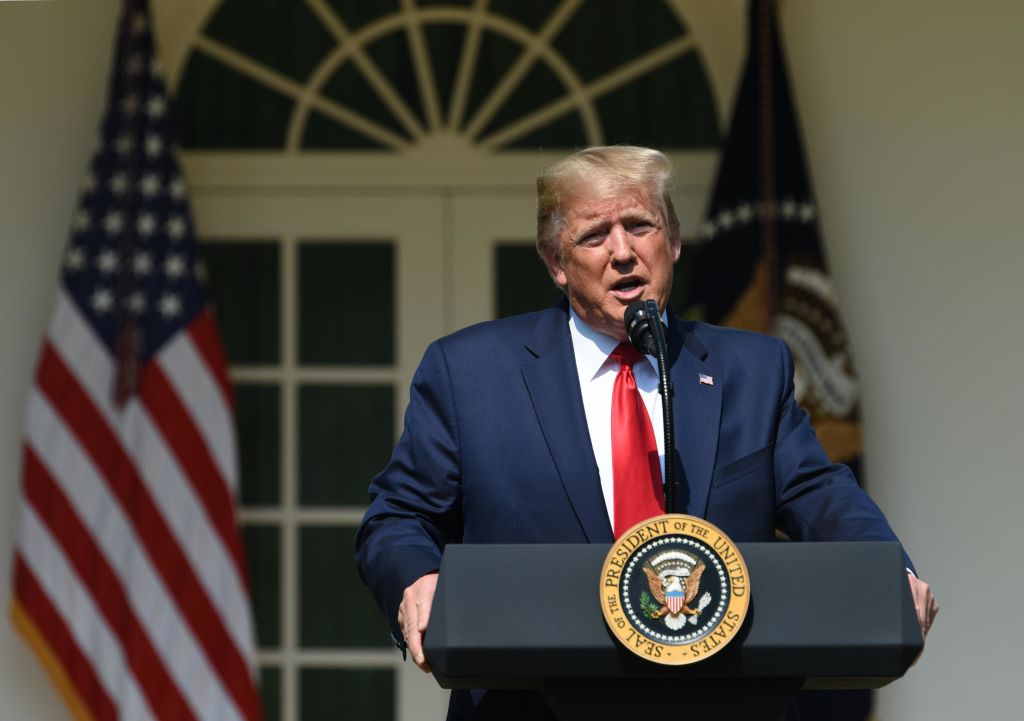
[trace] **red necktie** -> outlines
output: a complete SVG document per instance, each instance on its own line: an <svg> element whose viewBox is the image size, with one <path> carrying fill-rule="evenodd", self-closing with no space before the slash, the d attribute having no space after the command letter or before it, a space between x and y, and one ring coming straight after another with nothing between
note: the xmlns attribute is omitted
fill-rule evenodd
<svg viewBox="0 0 1024 721"><path fill-rule="evenodd" d="M614 503L614 532L616 538L641 521L664 512L661 468L656 439L646 407L636 385L633 369L635 363L644 362L643 355L629 343L621 343L609 356L621 364L614 384L612 396L611 427Z"/></svg>

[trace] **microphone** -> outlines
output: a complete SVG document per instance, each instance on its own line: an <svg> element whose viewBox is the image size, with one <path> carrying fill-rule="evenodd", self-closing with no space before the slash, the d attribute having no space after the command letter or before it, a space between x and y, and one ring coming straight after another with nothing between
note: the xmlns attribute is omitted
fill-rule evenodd
<svg viewBox="0 0 1024 721"><path fill-rule="evenodd" d="M654 328L654 323L661 323L656 302L652 300L644 301L638 300L627 306L624 316L625 329L631 343L642 352L649 355L657 356L660 336Z"/></svg>
<svg viewBox="0 0 1024 721"><path fill-rule="evenodd" d="M659 381L659 393L661 398L665 456L663 487L666 512L672 514L676 512L676 501L678 494L678 484L675 472L675 453L674 420L672 401L672 391L669 375L666 330L662 324L657 304L654 300L634 301L626 309L624 316L624 323L627 334L631 343L642 352L656 357L657 361Z"/></svg>

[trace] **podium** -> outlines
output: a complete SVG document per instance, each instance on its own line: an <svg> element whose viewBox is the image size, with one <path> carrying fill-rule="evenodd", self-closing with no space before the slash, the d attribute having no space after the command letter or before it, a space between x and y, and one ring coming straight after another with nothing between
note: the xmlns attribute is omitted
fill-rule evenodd
<svg viewBox="0 0 1024 721"><path fill-rule="evenodd" d="M705 721L779 719L799 689L860 689L881 687L904 674L923 646L899 544L878 542L786 543L738 543L750 573L751 603L744 626L731 644L713 657L689 666L667 667L648 662L617 644L604 622L599 601L600 570L609 547L604 545L450 545L445 550L424 651L442 688L537 689L560 719L622 720L695 715Z"/></svg>

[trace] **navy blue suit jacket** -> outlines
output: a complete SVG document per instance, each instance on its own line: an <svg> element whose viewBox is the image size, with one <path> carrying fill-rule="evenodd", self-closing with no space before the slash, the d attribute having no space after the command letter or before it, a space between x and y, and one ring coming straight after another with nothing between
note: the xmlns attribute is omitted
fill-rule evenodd
<svg viewBox="0 0 1024 721"><path fill-rule="evenodd" d="M398 637L396 616L403 590L419 577L439 567L442 550L447 543L611 543L613 538L586 421L568 324L568 307L565 301L547 310L473 326L431 344L413 380L403 433L388 466L371 482L371 503L357 535L356 550L360 571ZM880 510L860 488L847 467L830 463L794 396L792 359L786 345L773 337L676 319L670 313L669 350L677 442L678 510L708 519L736 541L771 541L777 526L795 540L897 540ZM700 373L713 377L713 385L699 383Z"/></svg>

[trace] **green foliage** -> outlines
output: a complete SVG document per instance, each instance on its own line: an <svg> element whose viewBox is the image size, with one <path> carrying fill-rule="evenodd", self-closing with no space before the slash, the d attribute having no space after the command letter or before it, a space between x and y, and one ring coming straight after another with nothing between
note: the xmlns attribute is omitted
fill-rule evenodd
<svg viewBox="0 0 1024 721"><path fill-rule="evenodd" d="M656 618L656 614L660 610L660 606L656 603L652 597L647 591L642 591L640 598L641 611L646 618L651 619Z"/></svg>

